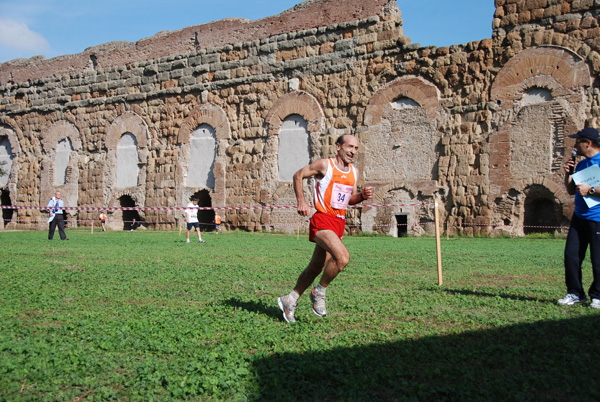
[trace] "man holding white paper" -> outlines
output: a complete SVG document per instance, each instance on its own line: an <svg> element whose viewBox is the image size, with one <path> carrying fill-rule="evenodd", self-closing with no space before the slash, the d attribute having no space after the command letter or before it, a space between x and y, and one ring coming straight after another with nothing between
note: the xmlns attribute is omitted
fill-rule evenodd
<svg viewBox="0 0 600 402"><path fill-rule="evenodd" d="M51 198L51 199L47 205L50 215L48 220L49 226L48 240L52 240L57 226L61 240L68 240L65 233L64 228L64 219L63 212L64 204L61 195L60 191L56 191L55 196Z"/></svg>
<svg viewBox="0 0 600 402"><path fill-rule="evenodd" d="M576 138L575 148L577 155L585 157L575 166L575 157L571 158L564 166L565 174L564 184L568 193L575 196L575 207L566 242L564 254L565 278L567 293L565 297L558 300L558 304L565 305L572 305L586 302L587 298L582 283L582 264L589 245L593 276L593 281L588 291L591 301L590 307L600 309L600 177L597 172L600 165L600 133L596 129L587 127L569 137Z"/></svg>

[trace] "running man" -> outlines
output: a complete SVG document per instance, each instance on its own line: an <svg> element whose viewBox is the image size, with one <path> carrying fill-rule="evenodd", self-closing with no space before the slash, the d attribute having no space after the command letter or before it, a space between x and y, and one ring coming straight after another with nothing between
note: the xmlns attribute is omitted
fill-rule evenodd
<svg viewBox="0 0 600 402"><path fill-rule="evenodd" d="M102 231L104 232L106 231L105 226L107 217L105 213L102 210L100 214L99 213L99 218L101 223Z"/></svg>
<svg viewBox="0 0 600 402"><path fill-rule="evenodd" d="M192 228L195 228L198 236L198 240L201 244L206 242L201 238L201 233L199 223L197 216L198 212L198 206L199 198L195 196L191 196L191 203L188 204L185 210L186 220L187 226L186 239L186 243L190 243L190 233Z"/></svg>
<svg viewBox="0 0 600 402"><path fill-rule="evenodd" d="M317 160L296 172L293 177L294 189L298 204L298 213L302 216L310 216L310 207L305 198L303 190L303 180L314 176L314 203L316 210L310 221L309 232L309 241L316 243L312 257L308 265L300 275L292 292L288 295L278 298L278 304L283 313L284 321L295 322L295 312L298 299L313 282L319 274L323 273L317 286L313 287L310 296L313 312L320 317L326 317L326 290L329 285L349 262L350 255L342 240L345 224L347 206L356 204L373 197L373 188L364 187L361 192L357 192L358 170L351 165L358 150L358 139L352 135L341 135L336 142L337 155L333 158Z"/></svg>
<svg viewBox="0 0 600 402"><path fill-rule="evenodd" d="M220 232L220 225L222 221L221 217L216 212L215 215L214 219L215 227L216 234L219 234Z"/></svg>

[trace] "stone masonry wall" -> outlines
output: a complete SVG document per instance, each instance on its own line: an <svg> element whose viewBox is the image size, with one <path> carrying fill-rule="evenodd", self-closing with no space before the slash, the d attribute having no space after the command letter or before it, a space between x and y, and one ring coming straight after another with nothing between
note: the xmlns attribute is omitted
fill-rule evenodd
<svg viewBox="0 0 600 402"><path fill-rule="evenodd" d="M570 218L572 201L562 187L561 165L570 155L572 141L566 136L587 124L597 126L600 115L600 100L595 85L600 67L599 0L496 0L493 37L450 47L420 47L403 34L401 15L394 1L309 0L284 13L258 21L227 20L154 36L135 43L104 44L81 54L50 59L18 60L0 64L0 134L10 140L14 162L7 185L2 189L13 205L44 205L58 185L48 184L57 142L78 133L80 146L75 152L78 184L66 183L71 203L81 206L119 206L123 197L130 197L137 206L184 206L192 193L207 192L211 206L250 206L295 205L291 184L277 179L278 131L286 117L299 114L306 122L312 160L333 154L336 136L347 133L358 135L362 149L356 164L361 173L359 185L373 185L376 203L408 205L399 207L352 209L349 216L350 230L374 230L398 235L398 217L406 214L409 233L420 234L431 230L433 196L442 198L442 217L449 232L484 233L499 227L510 233L523 234L523 223L562 225ZM205 123L216 131L214 188L186 187L190 132ZM226 225L252 229L297 227L297 215L265 208L224 213ZM115 187L116 143L127 132L138 140L139 185L122 189ZM176 212L140 212L146 222L156 228L173 228L182 214ZM13 218L40 220L40 211L19 209ZM79 221L95 219L96 213L76 212ZM550 217L540 217L543 209Z"/></svg>

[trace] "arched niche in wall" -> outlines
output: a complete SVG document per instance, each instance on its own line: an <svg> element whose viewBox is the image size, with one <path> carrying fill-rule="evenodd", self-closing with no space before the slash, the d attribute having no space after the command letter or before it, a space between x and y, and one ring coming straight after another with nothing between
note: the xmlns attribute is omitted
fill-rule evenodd
<svg viewBox="0 0 600 402"><path fill-rule="evenodd" d="M437 113L439 108L440 93L437 87L431 83L420 77L414 76L405 76L394 80L376 92L370 99L365 112L364 123L367 127L380 124L383 116L384 110L397 100L402 98L406 98L410 99L424 109L431 121L436 120Z"/></svg>
<svg viewBox="0 0 600 402"><path fill-rule="evenodd" d="M75 125L68 121L61 120L54 123L43 134L41 141L44 153L42 161L40 203L45 206L56 191L60 191L65 206L72 207L78 206L79 190L79 157L82 146L81 137L79 131ZM73 216L77 214L77 210L67 210L66 213Z"/></svg>
<svg viewBox="0 0 600 402"><path fill-rule="evenodd" d="M278 99L268 113L265 119L267 135L263 158L263 177L262 184L264 193L269 195L262 198L262 203L276 205L296 205L296 199L293 189L291 177L295 171L307 164L321 157L327 157L331 155L324 155L322 139L325 129L325 119L323 109L315 97L303 91L296 90L285 95ZM293 231L297 220L297 214L292 214L283 209L275 209L271 211L263 211L263 222L278 230L284 231ZM310 194L310 180L304 182L306 194Z"/></svg>
<svg viewBox="0 0 600 402"><path fill-rule="evenodd" d="M22 134L12 119L0 116L0 160L6 163L0 168L7 173L0 177L0 201L1 205L16 205L17 201L17 189L19 166L19 158L21 153L20 145L17 138ZM0 228L2 228L16 217L18 210L6 209L2 209L2 218L0 221Z"/></svg>
<svg viewBox="0 0 600 402"><path fill-rule="evenodd" d="M433 196L437 189L437 162L439 157L437 148L441 137L437 131L440 93L436 86L420 77L406 76L394 80L373 94L365 111L364 126L359 132L359 138L364 147L364 151L360 152L357 159L357 166L360 170L365 184L376 186L380 189L374 202L399 203L411 203L419 196ZM363 211L361 221L364 230L370 231L381 225L389 229L391 235L396 225L393 217L402 215L410 228L416 227L417 212L409 207L399 207L390 209L376 208Z"/></svg>
<svg viewBox="0 0 600 402"><path fill-rule="evenodd" d="M555 194L551 192L548 188L538 184L534 184L525 188L524 213L524 221L523 219L524 234L539 233L554 233L558 231L560 227L569 225L569 221L562 216L562 211L558 203L555 202L556 198Z"/></svg>
<svg viewBox="0 0 600 402"><path fill-rule="evenodd" d="M507 194L511 191L525 191L528 183L543 183L556 197L555 201L561 204L565 217L571 213L571 199L562 186L563 177L562 166L570 154L574 141L567 136L583 128L586 118L587 101L585 93L592 83L588 65L578 55L564 48L546 46L523 50L506 63L495 79L491 89L491 98L496 104L495 119L498 128L490 136L489 170L492 217L494 223L506 222L519 227L523 226L526 212L524 202L511 210L511 216L506 216L505 202L516 198ZM556 188L555 192L549 188L551 182Z"/></svg>
<svg viewBox="0 0 600 402"><path fill-rule="evenodd" d="M9 138L9 129L3 128L5 127L0 127L0 169L2 172L0 175L0 188L5 187L9 182L10 175L12 168L14 156L10 139Z"/></svg>
<svg viewBox="0 0 600 402"><path fill-rule="evenodd" d="M132 112L125 112L114 120L108 129L105 142L107 150L106 160L104 168L103 187L105 202L109 207L118 207L123 196L129 196L137 207L145 206L146 192L146 182L149 139L149 133L148 126L140 116ZM119 210L112 213L110 221L111 225L114 229L121 229L123 225L123 212ZM131 165L135 166L134 172L124 172ZM146 217L144 211L138 211L142 220Z"/></svg>
<svg viewBox="0 0 600 402"><path fill-rule="evenodd" d="M125 209L120 211L121 221L117 224L122 225L119 229L126 230L135 230L137 225L142 225L144 221L138 210L132 209ZM131 196L127 194L123 194L115 201L117 207L126 208L130 208L138 206ZM117 222L111 222L111 226L115 226Z"/></svg>
<svg viewBox="0 0 600 402"><path fill-rule="evenodd" d="M216 134L214 128L207 124L201 124L197 129L193 131L190 137L190 153L187 174L184 181L185 187L191 187L206 188L214 190L215 181L214 174L214 165L216 153Z"/></svg>
<svg viewBox="0 0 600 402"><path fill-rule="evenodd" d="M556 183L549 178L543 179L535 179L514 181L514 186L509 188L505 193L495 198L494 203L494 224L497 229L514 236L521 236L525 234L545 232L553 233L569 225L569 217L572 212L572 202L568 204L569 213L565 215L565 205L560 203L562 199L564 203L564 189L562 185Z"/></svg>
<svg viewBox="0 0 600 402"><path fill-rule="evenodd" d="M139 167L138 144L136 137L132 134L127 132L122 134L116 149L116 188L120 189L132 187L136 187L139 183Z"/></svg>
<svg viewBox="0 0 600 402"><path fill-rule="evenodd" d="M211 209L199 209L197 216L200 226L201 231L204 232L214 231L215 225L213 224L215 216L215 210ZM198 191L192 195L198 198L198 205L207 208L212 208L212 200L211 195L207 189L203 189ZM218 212L222 215L224 212Z"/></svg>
<svg viewBox="0 0 600 402"><path fill-rule="evenodd" d="M289 143L285 143L281 149L279 136L282 130L302 130L306 135L309 148L308 152L310 161L327 155L322 156L320 138L324 131L324 115L322 107L313 96L303 91L295 91L278 98L264 120L267 126L267 143L264 152L264 161L266 169L276 181L280 181L279 165L279 157L289 157L285 155L280 155L280 150L285 153L293 151L289 147L293 143L303 143L299 137L305 135L297 132L293 135L294 139L290 139Z"/></svg>
<svg viewBox="0 0 600 402"><path fill-rule="evenodd" d="M179 155L176 168L177 203L182 206L187 205L191 196L201 190L207 190L211 197L210 206L220 207L225 206L226 198L226 151L231 134L230 124L223 109L213 104L206 104L196 107L184 121L178 133Z"/></svg>
<svg viewBox="0 0 600 402"><path fill-rule="evenodd" d="M0 124L0 161L3 164L0 166L5 173L4 175L0 176L0 188L7 188L11 182L16 182L18 178L17 174L18 170L18 156L20 148L15 131L9 125Z"/></svg>
<svg viewBox="0 0 600 402"><path fill-rule="evenodd" d="M279 181L288 182L292 182L294 173L299 169L306 165L310 162L310 144L306 119L299 115L293 115L289 116L283 121L278 135L279 139L278 150L278 177Z"/></svg>

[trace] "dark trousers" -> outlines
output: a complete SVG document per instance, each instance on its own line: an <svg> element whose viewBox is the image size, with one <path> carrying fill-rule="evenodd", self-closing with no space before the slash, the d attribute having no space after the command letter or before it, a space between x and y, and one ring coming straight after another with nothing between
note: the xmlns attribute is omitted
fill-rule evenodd
<svg viewBox="0 0 600 402"><path fill-rule="evenodd" d="M600 299L600 222L586 220L573 215L570 226L566 242L564 254L565 278L568 293L572 293L584 298L585 294L582 283L582 264L585 258L586 251L589 244L592 267L593 279L592 284L588 291L590 298L595 298Z"/></svg>
<svg viewBox="0 0 600 402"><path fill-rule="evenodd" d="M62 214L56 214L54 218L49 224L49 230L48 239L52 241L56 227L58 227L58 229L61 240L65 240L66 239L66 235L64 231L64 218Z"/></svg>

